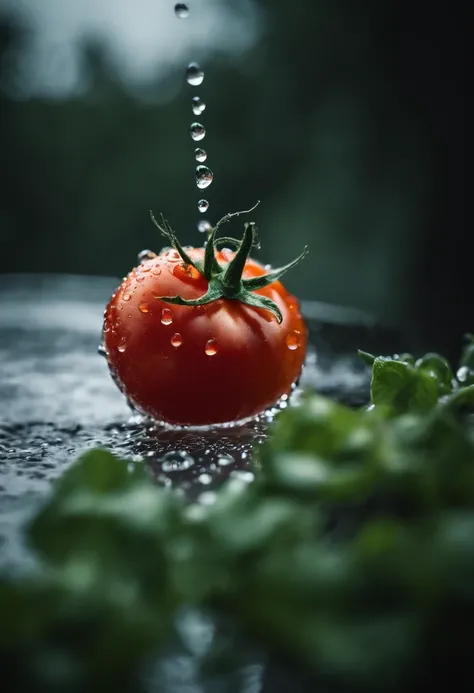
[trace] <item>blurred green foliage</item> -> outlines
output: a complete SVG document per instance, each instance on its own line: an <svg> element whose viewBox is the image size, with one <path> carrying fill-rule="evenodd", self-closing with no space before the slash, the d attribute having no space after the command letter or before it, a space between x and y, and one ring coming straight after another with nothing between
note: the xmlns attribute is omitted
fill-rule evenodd
<svg viewBox="0 0 474 693"><path fill-rule="evenodd" d="M462 122L460 84L460 15L425 8L423 3L332 0L303 0L290 9L287 0L255 1L262 11L261 36L254 48L240 56L217 55L208 59L201 93L209 107L202 117L208 132L206 147L216 180L208 191L213 223L227 212L248 208L259 198L263 203L253 216L260 228L263 261L283 265L303 244L310 244L311 257L287 283L302 297L349 304L370 310L383 320L415 326L433 336L436 349L447 345L448 330L438 330L437 312L450 329L458 329L466 293L453 287L449 279L454 250L445 249L445 238L461 239L463 225L460 208ZM2 248L0 271L66 272L121 275L128 271L141 247L156 247L161 243L148 219L148 208L165 213L185 243L202 242L196 230L198 192L194 184L193 144L189 136L191 90L179 69L148 85L145 101L130 95L105 47L91 41L84 43L82 59L88 90L80 97L56 101L36 98L18 102L1 92L0 148L8 173L0 191L0 216ZM28 43L29 38L4 21L0 36L1 55ZM160 97L179 83L183 86L175 98L160 104ZM3 60L3 78L9 65Z"/></svg>
<svg viewBox="0 0 474 693"><path fill-rule="evenodd" d="M89 691L138 691L141 670L149 655L177 640L174 618L180 606L193 604L232 626L216 636L202 667L209 676L222 666L230 650L237 654L243 638L286 656L313 677L309 689L351 693L422 693L443 681L456 691L465 690L474 634L474 442L472 421L473 389L451 377L447 396L444 359L429 353L415 367L396 358L374 359L372 389L378 400L373 408L353 410L313 393L278 415L266 442L256 450L255 481L231 477L210 501L187 503L172 490L156 488L142 463L128 462L101 450L90 451L63 475L50 498L31 521L26 536L39 561L27 576L0 577L0 664L12 691L78 693ZM427 403L424 363L439 394ZM399 380L407 382L412 396L400 407Z"/></svg>

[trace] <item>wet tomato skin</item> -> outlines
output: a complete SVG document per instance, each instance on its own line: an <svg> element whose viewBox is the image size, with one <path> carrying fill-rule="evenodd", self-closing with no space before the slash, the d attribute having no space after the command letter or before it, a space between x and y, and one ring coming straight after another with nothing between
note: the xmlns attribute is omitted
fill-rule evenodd
<svg viewBox="0 0 474 693"><path fill-rule="evenodd" d="M136 408L158 420L177 425L205 425L237 421L260 413L290 391L302 368L307 344L307 331L296 299L277 281L255 292L274 300L284 317L281 325L270 311L245 305L237 300L219 299L209 304L193 307L168 304L155 297L178 295L186 299L199 299L207 290L207 280L193 267L185 265L176 251L171 250L147 260L132 270L112 297L105 311L103 337L109 366L123 392ZM263 266L251 259L246 262L243 279L265 274ZM224 250L216 252L217 261L223 265L232 259L233 253ZM187 250L192 260L203 259L203 249Z"/></svg>

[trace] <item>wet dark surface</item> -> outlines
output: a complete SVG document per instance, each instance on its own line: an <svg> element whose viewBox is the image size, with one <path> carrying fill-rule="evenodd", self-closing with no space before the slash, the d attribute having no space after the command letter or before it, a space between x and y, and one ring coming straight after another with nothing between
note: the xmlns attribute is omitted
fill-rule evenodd
<svg viewBox="0 0 474 693"><path fill-rule="evenodd" d="M158 482L178 488L187 496L204 500L230 474L239 474L251 481L250 463L252 447L265 437L271 412L260 420L240 427L206 431L166 430L133 416L110 378L105 361L97 353L104 307L117 283L113 278L7 276L0 279L0 568L11 570L26 567L29 559L20 539L19 529L44 498L54 481L81 452L96 446L105 447L120 455L142 459L152 470ZM307 302L302 306L309 324L311 347L300 385L313 388L349 404L363 404L368 397L368 372L355 354L357 348L389 353L396 348L393 334L374 327L366 317L358 312ZM190 681L173 681L173 675L161 670L160 679L169 683L158 690L169 693L199 693L203 689L193 682L193 658L181 665L179 677L188 666ZM259 693L260 679L253 664L233 690Z"/></svg>

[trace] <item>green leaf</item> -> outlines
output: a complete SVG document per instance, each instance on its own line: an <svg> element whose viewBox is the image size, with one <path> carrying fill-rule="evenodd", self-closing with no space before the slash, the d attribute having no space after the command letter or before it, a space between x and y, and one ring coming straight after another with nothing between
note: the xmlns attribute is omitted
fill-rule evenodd
<svg viewBox="0 0 474 693"><path fill-rule="evenodd" d="M416 369L408 363L379 357L374 361L371 385L371 395L374 406L388 406L394 413L401 413L409 411L426 411L435 406L438 400L439 388L437 378L431 373L420 369Z"/></svg>
<svg viewBox="0 0 474 693"><path fill-rule="evenodd" d="M451 367L446 359L440 355L435 353L428 353L416 361L415 366L418 370L424 371L438 380L440 393L444 394L449 392L452 390L453 374Z"/></svg>

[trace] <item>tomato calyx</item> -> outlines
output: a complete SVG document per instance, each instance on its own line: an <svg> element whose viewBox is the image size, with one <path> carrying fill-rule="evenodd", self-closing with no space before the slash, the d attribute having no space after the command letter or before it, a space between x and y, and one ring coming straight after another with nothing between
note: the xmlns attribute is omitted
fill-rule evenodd
<svg viewBox="0 0 474 693"><path fill-rule="evenodd" d="M169 304L188 306L199 306L211 303L221 298L236 300L253 307L270 311L276 318L279 324L283 319L282 313L276 303L270 299L253 292L268 286L277 280L284 274L302 260L308 252L307 245L297 258L283 267L277 268L265 274L247 279L242 278L243 273L252 248L258 244L257 228L254 222L245 223L243 236L240 240L229 237L217 238L217 231L222 224L238 214L229 214L222 218L210 232L205 247L204 262L192 259L180 243L175 233L166 220L162 216L162 225L158 224L151 210L150 215L153 222L179 255L185 264L194 267L208 282L208 291L198 299L185 299L179 296L154 297ZM216 250L223 242L234 245L236 249L234 257L227 265L223 266L219 263L216 257Z"/></svg>

